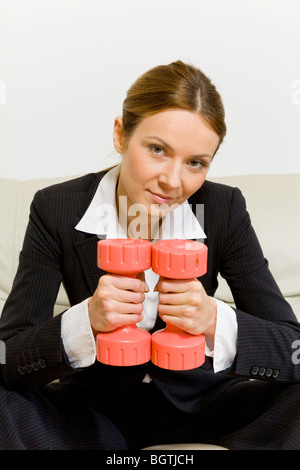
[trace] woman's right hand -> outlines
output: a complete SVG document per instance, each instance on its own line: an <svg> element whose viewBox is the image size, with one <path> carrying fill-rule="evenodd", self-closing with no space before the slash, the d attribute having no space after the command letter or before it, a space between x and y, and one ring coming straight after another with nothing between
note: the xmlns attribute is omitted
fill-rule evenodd
<svg viewBox="0 0 300 470"><path fill-rule="evenodd" d="M137 278L132 278L114 274L109 274L103 275L100 279L96 290L88 302L88 307L90 322L94 335L100 332L109 332L121 326L125 325L138 323L142 320L143 304L145 297L144 293L149 291L148 287L145 281L144 273L140 273Z"/></svg>

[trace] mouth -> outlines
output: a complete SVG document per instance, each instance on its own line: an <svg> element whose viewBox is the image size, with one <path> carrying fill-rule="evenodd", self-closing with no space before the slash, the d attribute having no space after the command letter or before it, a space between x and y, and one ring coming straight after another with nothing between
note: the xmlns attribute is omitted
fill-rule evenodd
<svg viewBox="0 0 300 470"><path fill-rule="evenodd" d="M150 191L149 191L153 199L159 204L171 204L175 199L175 197L168 197L164 195L154 193Z"/></svg>

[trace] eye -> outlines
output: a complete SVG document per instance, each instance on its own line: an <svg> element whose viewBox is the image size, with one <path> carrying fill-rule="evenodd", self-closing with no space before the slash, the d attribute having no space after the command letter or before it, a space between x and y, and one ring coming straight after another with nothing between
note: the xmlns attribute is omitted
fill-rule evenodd
<svg viewBox="0 0 300 470"><path fill-rule="evenodd" d="M191 168L197 170L207 166L203 161L197 160L191 160L188 164Z"/></svg>
<svg viewBox="0 0 300 470"><path fill-rule="evenodd" d="M150 145L149 147L155 155L161 156L165 154L165 153L164 149L161 146L154 144Z"/></svg>

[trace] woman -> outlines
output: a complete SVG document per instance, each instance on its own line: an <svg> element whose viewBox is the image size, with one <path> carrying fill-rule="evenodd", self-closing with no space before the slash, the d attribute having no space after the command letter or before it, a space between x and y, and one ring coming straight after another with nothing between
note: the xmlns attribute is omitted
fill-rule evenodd
<svg viewBox="0 0 300 470"><path fill-rule="evenodd" d="M291 361L291 343L299 338L300 328L295 316L280 292L269 270L252 227L242 194L238 189L205 181L208 169L226 133L222 101L213 84L201 71L179 61L168 65L155 67L139 77L129 90L123 105L123 115L114 120L114 146L122 156L121 164L112 169L89 175L39 191L35 196L14 285L1 316L1 338L6 344L6 363L1 370L0 410L1 418L0 444L2 449L136 449L156 444L179 442L212 442L233 449L296 449L299 444L299 369ZM150 269L136 279L105 273L96 267L96 248L99 238L117 238L121 235L155 241L160 238L203 238L208 247L208 272L200 278L181 281L159 278ZM150 362L139 366L119 367L100 364L95 357L95 335L132 323L152 332L169 322L193 335L205 334L206 360L202 367L189 371L162 370ZM235 309L214 299L219 272L227 280L235 301ZM53 318L53 307L61 281L67 292L72 308ZM196 218L198 206L204 204L204 227ZM142 210L137 224L136 204Z"/></svg>

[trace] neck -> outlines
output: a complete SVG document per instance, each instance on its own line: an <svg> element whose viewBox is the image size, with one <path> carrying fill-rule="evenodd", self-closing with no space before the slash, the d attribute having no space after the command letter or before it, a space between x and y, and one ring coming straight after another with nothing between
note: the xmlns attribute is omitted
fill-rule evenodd
<svg viewBox="0 0 300 470"><path fill-rule="evenodd" d="M134 208L134 204L121 188L118 180L116 188L116 205L119 222L125 232L129 238L140 238L152 241L161 224L161 219L159 218L155 219L148 214L138 209L140 209L137 204Z"/></svg>

